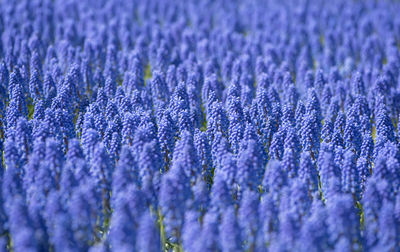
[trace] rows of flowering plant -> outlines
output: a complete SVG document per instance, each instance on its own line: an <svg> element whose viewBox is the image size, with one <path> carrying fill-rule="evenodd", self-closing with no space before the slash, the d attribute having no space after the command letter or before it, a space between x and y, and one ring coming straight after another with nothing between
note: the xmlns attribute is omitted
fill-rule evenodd
<svg viewBox="0 0 400 252"><path fill-rule="evenodd" d="M294 0L274 1L252 0L4 0L0 2L0 240L0 251L30 252L37 251L138 251L142 252L173 251L177 252L296 251L316 252L323 251L400 251L400 15L400 2L387 0Z"/></svg>

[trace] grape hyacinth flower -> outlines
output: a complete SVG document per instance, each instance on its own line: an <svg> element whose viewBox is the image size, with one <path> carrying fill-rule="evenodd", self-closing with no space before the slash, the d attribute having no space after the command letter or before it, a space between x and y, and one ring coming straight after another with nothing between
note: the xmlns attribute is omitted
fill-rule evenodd
<svg viewBox="0 0 400 252"><path fill-rule="evenodd" d="M0 251L345 251L398 251L400 210L400 49L400 3L396 1L303 1L206 0L134 1L119 0L79 1L21 0L17 1L0 1L0 192Z"/></svg>

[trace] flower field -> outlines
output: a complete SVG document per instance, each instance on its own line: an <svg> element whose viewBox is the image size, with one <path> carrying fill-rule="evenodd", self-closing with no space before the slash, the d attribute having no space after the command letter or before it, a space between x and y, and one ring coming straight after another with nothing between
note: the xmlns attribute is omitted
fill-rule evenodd
<svg viewBox="0 0 400 252"><path fill-rule="evenodd" d="M319 252L323 251L352 252L400 252L400 1L388 0L102 0L0 0L0 226L0 251L29 252L41 251L140 252L205 252L210 251L233 252Z"/></svg>

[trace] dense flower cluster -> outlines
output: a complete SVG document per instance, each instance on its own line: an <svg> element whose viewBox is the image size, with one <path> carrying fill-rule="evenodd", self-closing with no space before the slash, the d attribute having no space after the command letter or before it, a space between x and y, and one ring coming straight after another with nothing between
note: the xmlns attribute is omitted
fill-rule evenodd
<svg viewBox="0 0 400 252"><path fill-rule="evenodd" d="M0 148L2 155L0 166L0 251L186 251L193 252L216 251L400 251L400 49L400 3L396 1L304 0L271 1L255 0L167 0L0 0Z"/></svg>

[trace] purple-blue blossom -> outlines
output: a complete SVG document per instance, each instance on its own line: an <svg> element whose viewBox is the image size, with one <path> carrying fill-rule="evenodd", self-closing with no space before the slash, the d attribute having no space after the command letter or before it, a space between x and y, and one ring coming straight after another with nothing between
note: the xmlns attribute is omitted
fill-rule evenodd
<svg viewBox="0 0 400 252"><path fill-rule="evenodd" d="M207 0L168 1L112 0L21 0L0 2L0 179L0 251L300 251L397 251L400 246L400 137L399 129L400 113L400 3L396 1L297 0L277 1L245 0L241 1Z"/></svg>

